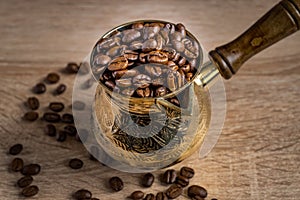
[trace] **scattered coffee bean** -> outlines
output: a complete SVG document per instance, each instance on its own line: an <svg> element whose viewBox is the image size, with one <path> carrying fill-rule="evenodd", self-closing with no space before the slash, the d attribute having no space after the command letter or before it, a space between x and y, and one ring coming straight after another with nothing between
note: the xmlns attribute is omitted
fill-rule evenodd
<svg viewBox="0 0 300 200"><path fill-rule="evenodd" d="M144 195L145 195L144 192L137 190L139 191L135 191L128 197L134 200L139 200L143 199Z"/></svg>
<svg viewBox="0 0 300 200"><path fill-rule="evenodd" d="M77 63L71 62L70 63L69 62L65 68L65 71L68 73L72 74L76 74L79 70L80 67L79 67Z"/></svg>
<svg viewBox="0 0 300 200"><path fill-rule="evenodd" d="M74 101L72 105L72 109L73 108L76 110L84 110L85 106L85 103L80 101Z"/></svg>
<svg viewBox="0 0 300 200"><path fill-rule="evenodd" d="M83 189L79 189L81 190L76 191L73 196L76 200L85 200L90 199L92 198L92 194L89 190Z"/></svg>
<svg viewBox="0 0 300 200"><path fill-rule="evenodd" d="M188 190L188 196L192 198L193 197L198 196L202 198L206 198L207 196L207 190L204 188L200 186L197 185L193 185L189 187Z"/></svg>
<svg viewBox="0 0 300 200"><path fill-rule="evenodd" d="M34 121L38 119L39 115L37 112L33 111L30 111L24 114L24 119L28 121Z"/></svg>
<svg viewBox="0 0 300 200"><path fill-rule="evenodd" d="M63 110L65 106L64 105L63 103L59 102L51 102L49 105L49 109L55 112L59 112Z"/></svg>
<svg viewBox="0 0 300 200"><path fill-rule="evenodd" d="M59 95L65 92L65 91L67 87L65 84L61 84L59 85L58 85L55 91L55 94Z"/></svg>
<svg viewBox="0 0 300 200"><path fill-rule="evenodd" d="M32 110L37 110L39 107L40 106L39 101L36 97L29 97L27 100L27 106Z"/></svg>
<svg viewBox="0 0 300 200"><path fill-rule="evenodd" d="M74 123L73 115L68 113L64 113L66 114L63 114L61 119L62 121L62 122L70 124Z"/></svg>
<svg viewBox="0 0 300 200"><path fill-rule="evenodd" d="M47 124L45 128L46 129L44 129L46 134L51 137L55 137L56 135L56 127L52 124Z"/></svg>
<svg viewBox="0 0 300 200"><path fill-rule="evenodd" d="M168 199L167 195L163 192L158 192L156 196L156 200L168 200Z"/></svg>
<svg viewBox="0 0 300 200"><path fill-rule="evenodd" d="M73 160L72 158L69 162L69 167L73 169L79 169L83 167L83 161L79 159L75 158Z"/></svg>
<svg viewBox="0 0 300 200"><path fill-rule="evenodd" d="M92 200L101 200L98 198L93 197L93 198L90 199Z"/></svg>
<svg viewBox="0 0 300 200"><path fill-rule="evenodd" d="M23 168L24 163L22 159L20 158L14 158L11 163L10 165L10 169L15 172L22 170Z"/></svg>
<svg viewBox="0 0 300 200"><path fill-rule="evenodd" d="M152 183L153 185L154 180L154 176L152 173L149 173L145 174L142 178L142 182L141 180L142 186L147 187L151 187Z"/></svg>
<svg viewBox="0 0 300 200"><path fill-rule="evenodd" d="M176 184L171 185L166 191L166 194L168 198L173 199L174 199L180 196L181 195L183 190L182 187Z"/></svg>
<svg viewBox="0 0 300 200"><path fill-rule="evenodd" d="M175 182L177 175L176 171L172 169L170 169L166 171L165 172L162 177L162 182L167 184L171 184Z"/></svg>
<svg viewBox="0 0 300 200"><path fill-rule="evenodd" d="M55 113L48 112L44 113L43 118L43 119L48 122L55 123L60 122L61 118L59 114Z"/></svg>
<svg viewBox="0 0 300 200"><path fill-rule="evenodd" d="M39 190L38 186L34 185L30 186L29 186L23 189L21 193L23 196L27 197L31 197L36 195L39 191Z"/></svg>
<svg viewBox="0 0 300 200"><path fill-rule="evenodd" d="M77 132L77 128L76 130L75 126L71 125L68 125L64 127L64 131L66 131L69 136L76 136Z"/></svg>
<svg viewBox="0 0 300 200"><path fill-rule="evenodd" d="M40 94L45 93L46 89L46 85L43 83L40 83L36 84L33 88L33 92L37 94Z"/></svg>
<svg viewBox="0 0 300 200"><path fill-rule="evenodd" d="M46 81L51 84L57 83L59 81L60 77L57 73L49 73L46 78Z"/></svg>
<svg viewBox="0 0 300 200"><path fill-rule="evenodd" d="M21 171L22 174L25 175L29 175L33 176L31 175L36 175L40 173L41 167L39 164L30 164L25 166L24 166L22 170Z"/></svg>
<svg viewBox="0 0 300 200"><path fill-rule="evenodd" d="M151 193L147 194L143 200L155 200L155 195Z"/></svg>
<svg viewBox="0 0 300 200"><path fill-rule="evenodd" d="M17 181L17 185L21 188L23 188L29 186L33 181L33 180L32 176L25 176L21 178Z"/></svg>
<svg viewBox="0 0 300 200"><path fill-rule="evenodd" d="M193 169L189 167L182 167L180 171L180 175L181 175L190 179L191 178L193 177L195 173Z"/></svg>
<svg viewBox="0 0 300 200"><path fill-rule="evenodd" d="M110 187L115 191L121 191L123 189L124 185L124 184L121 178L117 177L112 177L111 179L110 177L109 183Z"/></svg>
<svg viewBox="0 0 300 200"><path fill-rule="evenodd" d="M12 146L11 146L9 150L9 154L14 155L16 155L20 153L23 149L23 145L21 144L16 144Z"/></svg>
<svg viewBox="0 0 300 200"><path fill-rule="evenodd" d="M57 135L56 136L56 141L60 142L64 142L66 140L67 136L68 133L65 131L59 131Z"/></svg>
<svg viewBox="0 0 300 200"><path fill-rule="evenodd" d="M175 183L179 184L180 186L185 187L189 184L189 179L187 177L180 175L178 176L177 177Z"/></svg>

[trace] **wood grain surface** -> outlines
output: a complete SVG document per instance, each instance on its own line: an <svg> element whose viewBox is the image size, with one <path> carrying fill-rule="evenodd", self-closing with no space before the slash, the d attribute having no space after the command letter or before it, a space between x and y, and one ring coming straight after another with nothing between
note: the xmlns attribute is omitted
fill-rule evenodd
<svg viewBox="0 0 300 200"><path fill-rule="evenodd" d="M113 170L89 159L88 153L81 144L70 138L65 143L59 143L43 133L44 122L40 121L29 123L23 121L22 117L27 108L23 105L26 98L33 95L31 91L32 86L43 79L50 72L58 72L70 61L80 62L89 52L99 37L113 27L125 22L140 19L160 19L175 22L182 22L200 41L205 49L210 50L233 39L252 24L278 1L274 0L263 1L257 0L248 1L240 0L182 1L176 0L154 1L133 1L129 0L119 1L98 1L94 0L82 1L0 0L0 7L0 152L0 200L22 199L19 194L21 190L15 186L17 179L21 177L21 173L13 173L8 170L8 166L13 157L7 154L9 147L16 143L23 143L24 149L20 156L28 163L39 163L43 166L41 173L34 177L34 183L40 187L40 193L32 199L70 199L73 192L82 188L89 189L94 195L102 200L116 200L123 199L136 189L154 193L167 189L157 179L151 188L142 188L139 183L141 174L129 174ZM234 200L245 199L249 200L272 199L297 200L300 195L300 122L300 33L296 33L261 53L246 63L233 79L225 82L227 97L227 114L222 133L216 146L206 158L200 160L197 153L172 168L179 169L183 166L193 167L196 171L195 177L191 180L191 184L199 184L207 188L209 194L207 199ZM71 103L71 86L75 76L62 74L63 82L69 85L66 93L59 97L54 97L51 93L56 86L49 86L46 94L40 95L41 103L40 115L46 109L48 100L60 100ZM124 190L114 193L107 186L108 179L114 175L120 176L125 182ZM70 169L67 165L69 159L77 157L84 161L84 167L76 171ZM177 199L188 199L186 193ZM164 170L155 172L156 179Z"/></svg>

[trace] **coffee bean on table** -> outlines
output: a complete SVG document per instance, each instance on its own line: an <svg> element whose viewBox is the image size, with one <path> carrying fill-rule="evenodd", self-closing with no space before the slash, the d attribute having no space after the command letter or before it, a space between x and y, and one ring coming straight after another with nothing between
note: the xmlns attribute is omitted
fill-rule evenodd
<svg viewBox="0 0 300 200"><path fill-rule="evenodd" d="M46 85L43 83L40 83L36 84L33 88L33 92L37 94L40 94L45 93L46 89Z"/></svg>
<svg viewBox="0 0 300 200"><path fill-rule="evenodd" d="M73 169L79 169L83 167L83 161L79 159L75 158L73 160L72 158L69 162L69 167Z"/></svg>
<svg viewBox="0 0 300 200"><path fill-rule="evenodd" d="M35 97L29 97L27 100L27 106L32 110L37 110L38 109L40 105L39 100Z"/></svg>
<svg viewBox="0 0 300 200"><path fill-rule="evenodd" d="M48 136L52 137L56 136L56 127L52 124L47 124L44 130L45 130L45 132Z"/></svg>
<svg viewBox="0 0 300 200"><path fill-rule="evenodd" d="M58 85L55 91L55 94L59 95L65 92L65 91L67 87L65 84L61 84L59 85Z"/></svg>
<svg viewBox="0 0 300 200"><path fill-rule="evenodd" d="M23 196L27 197L31 197L36 195L39 191L39 190L38 186L34 185L30 186L29 186L23 189L21 193Z"/></svg>
<svg viewBox="0 0 300 200"><path fill-rule="evenodd" d="M144 195L145 195L144 192L137 190L139 191L135 191L128 197L134 200L139 200L143 199Z"/></svg>
<svg viewBox="0 0 300 200"><path fill-rule="evenodd" d="M24 163L22 159L20 158L14 158L11 163L10 165L10 169L15 172L22 170L23 168Z"/></svg>
<svg viewBox="0 0 300 200"><path fill-rule="evenodd" d="M193 177L195 173L194 171L195 170L189 167L182 167L180 171L180 175L184 176L190 179L191 178Z"/></svg>
<svg viewBox="0 0 300 200"><path fill-rule="evenodd" d="M151 193L147 194L143 200L155 200L155 195Z"/></svg>
<svg viewBox="0 0 300 200"><path fill-rule="evenodd" d="M168 200L168 199L167 195L163 192L158 192L156 196L156 200Z"/></svg>
<svg viewBox="0 0 300 200"><path fill-rule="evenodd" d="M110 187L115 191L121 191L123 189L124 185L124 184L121 178L117 177L112 177L111 179L110 177L109 183Z"/></svg>
<svg viewBox="0 0 300 200"><path fill-rule="evenodd" d="M207 190L204 188L198 185L193 185L189 187L188 190L188 196L192 198L193 197L198 196L202 198L206 198L207 196Z"/></svg>
<svg viewBox="0 0 300 200"><path fill-rule="evenodd" d="M63 103L59 102L51 102L49 105L49 109L55 112L59 112L63 110L65 106L64 105Z"/></svg>
<svg viewBox="0 0 300 200"><path fill-rule="evenodd" d="M25 175L36 175L40 173L41 167L39 164L29 164L25 166L24 166L22 170L21 171L22 174Z"/></svg>
<svg viewBox="0 0 300 200"><path fill-rule="evenodd" d="M92 200L101 200L98 198L93 197L93 198L90 199Z"/></svg>
<svg viewBox="0 0 300 200"><path fill-rule="evenodd" d="M176 183L183 187L186 187L189 183L189 179L187 177L180 175L178 175L175 182Z"/></svg>
<svg viewBox="0 0 300 200"><path fill-rule="evenodd" d="M172 169L170 169L166 171L165 172L162 177L162 182L167 184L171 184L175 182L177 175L176 171Z"/></svg>
<svg viewBox="0 0 300 200"><path fill-rule="evenodd" d="M51 84L57 83L59 81L60 77L57 73L49 73L46 78L46 81Z"/></svg>
<svg viewBox="0 0 300 200"><path fill-rule="evenodd" d="M89 190L83 189L79 189L81 190L76 191L73 196L75 199L80 200L91 199L92 195L92 194Z"/></svg>
<svg viewBox="0 0 300 200"><path fill-rule="evenodd" d="M21 188L29 186L33 181L33 180L32 176L25 176L21 178L17 181L17 185Z"/></svg>
<svg viewBox="0 0 300 200"><path fill-rule="evenodd" d="M12 146L11 146L9 150L9 154L14 155L16 155L20 153L23 149L23 145L21 144L16 144Z"/></svg>
<svg viewBox="0 0 300 200"><path fill-rule="evenodd" d="M74 123L74 119L72 114L66 113L64 114L63 114L61 119L62 121L62 122L71 124Z"/></svg>
<svg viewBox="0 0 300 200"><path fill-rule="evenodd" d="M142 182L141 180L142 186L147 187L151 187L152 183L153 185L154 179L155 179L153 174L152 173L149 173L145 174L142 178Z"/></svg>
<svg viewBox="0 0 300 200"><path fill-rule="evenodd" d="M169 197L167 198L174 199L180 196L181 195L183 190L182 187L176 184L171 185L166 191L166 195Z"/></svg>
<svg viewBox="0 0 300 200"><path fill-rule="evenodd" d="M50 112L46 112L45 114L44 112L43 118L45 121L55 123L60 122L61 118L59 114Z"/></svg>
<svg viewBox="0 0 300 200"><path fill-rule="evenodd" d="M73 62L70 62L70 64L69 62L65 68L65 71L68 73L72 74L76 74L79 70L80 67L79 67L77 63Z"/></svg>
<svg viewBox="0 0 300 200"><path fill-rule="evenodd" d="M77 132L77 128L76 130L75 126L71 125L68 125L64 127L64 131L66 131L69 136L76 136Z"/></svg>
<svg viewBox="0 0 300 200"><path fill-rule="evenodd" d="M66 140L67 136L68 133L65 131L61 131L63 130L59 131L57 135L56 136L56 141L60 142L64 142Z"/></svg>
<svg viewBox="0 0 300 200"><path fill-rule="evenodd" d="M33 111L28 111L30 112L25 113L23 118L28 121L34 121L38 119L39 115L37 112Z"/></svg>
<svg viewBox="0 0 300 200"><path fill-rule="evenodd" d="M85 106L85 103L80 101L74 101L72 105L72 108L76 110L84 110Z"/></svg>

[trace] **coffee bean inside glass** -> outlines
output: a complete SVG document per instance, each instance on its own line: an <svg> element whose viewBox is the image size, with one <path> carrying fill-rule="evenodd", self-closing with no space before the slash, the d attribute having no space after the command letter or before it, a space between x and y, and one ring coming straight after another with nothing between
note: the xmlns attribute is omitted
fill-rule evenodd
<svg viewBox="0 0 300 200"><path fill-rule="evenodd" d="M94 123L93 129L97 142L105 151L112 158L135 168L147 171L163 168L181 161L198 149L202 143L210 122L210 99L206 89L194 83L199 74L203 59L203 53L199 43L192 34L185 29L184 25L160 21L137 21L119 26L105 34L96 44L90 56L90 64L92 73L98 84L96 89L93 119Z"/></svg>

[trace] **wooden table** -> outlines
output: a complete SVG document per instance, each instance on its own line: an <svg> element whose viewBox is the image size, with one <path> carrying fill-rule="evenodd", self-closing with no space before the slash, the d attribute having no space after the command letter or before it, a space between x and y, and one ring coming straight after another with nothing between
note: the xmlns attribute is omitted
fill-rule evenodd
<svg viewBox="0 0 300 200"><path fill-rule="evenodd" d="M20 155L27 163L34 162L42 164L42 172L34 178L34 183L40 187L40 193L32 199L71 199L71 194L78 189L86 188L92 191L95 197L102 199L123 199L136 189L156 193L165 189L157 180L151 188L145 189L139 186L140 174L129 174L116 171L89 160L88 153L81 144L69 138L67 142L59 143L44 134L43 129L45 124L40 121L28 123L21 119L27 108L23 105L26 98L33 95L30 90L32 86L43 79L47 73L60 70L70 61L80 62L87 54L101 35L114 26L129 21L146 18L161 19L185 24L188 29L198 37L205 49L209 50L232 39L242 32L278 1L276 0L262 1L258 0L246 1L241 0L181 1L108 1L41 1L1 0L0 5L0 119L0 154L0 200L20 199L20 189L14 185L21 174L8 172L8 166L13 157L7 154L8 148L15 143L23 143L24 149ZM260 199L299 199L300 193L300 122L300 32L284 40L249 61L232 80L225 82L227 97L227 114L222 133L216 146L206 158L199 160L197 153L173 168L178 169L183 166L193 167L196 171L195 177L191 180L191 184L199 184L207 188L210 198L259 200ZM56 86L50 86L47 94L41 96L41 112L46 109L48 100L61 100L71 102L71 88L63 95L57 98L50 94ZM108 179L115 175L121 176L125 183L124 190L117 193L111 192L107 186ZM69 159L75 157L82 159L85 164L83 168L77 171L70 169L67 165ZM71 86L74 76L62 75L65 83ZM185 194L177 199L187 199ZM154 172L156 177L163 171Z"/></svg>

